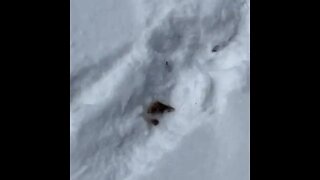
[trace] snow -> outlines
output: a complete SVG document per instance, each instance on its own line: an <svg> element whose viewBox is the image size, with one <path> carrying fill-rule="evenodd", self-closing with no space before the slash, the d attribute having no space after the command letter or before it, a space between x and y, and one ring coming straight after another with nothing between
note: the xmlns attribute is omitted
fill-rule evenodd
<svg viewBox="0 0 320 180"><path fill-rule="evenodd" d="M239 0L205 0L201 1L189 0L139 0L135 1L125 0L71 0L71 40L70 44L71 58L70 81L70 136L71 142L70 163L71 180L97 180L106 179L110 180L161 179L248 179L249 157L248 117L248 113L250 59L249 52L249 1ZM149 128L144 118L147 105L155 99L175 107L175 111L162 117L158 126ZM218 44L220 48L217 52L210 52ZM189 147L199 147L194 149Z"/></svg>
<svg viewBox="0 0 320 180"><path fill-rule="evenodd" d="M248 142L249 136L249 103L248 92L237 91L230 94L230 105L222 115L217 119L220 119L219 123L206 123L202 125L189 134L184 136L179 146L172 151L165 154L155 167L156 170L150 174L144 174L139 180L145 180L151 179L156 180L199 180L209 180L213 179L218 180L222 180L226 179L231 180L249 180L249 146Z"/></svg>

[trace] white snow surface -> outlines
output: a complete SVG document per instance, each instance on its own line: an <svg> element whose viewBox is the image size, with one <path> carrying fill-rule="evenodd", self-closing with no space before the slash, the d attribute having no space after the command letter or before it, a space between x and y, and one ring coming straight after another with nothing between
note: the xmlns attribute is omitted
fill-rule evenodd
<svg viewBox="0 0 320 180"><path fill-rule="evenodd" d="M239 115L239 111L248 111L250 64L249 45L250 27L250 2L245 0L98 0L71 0L71 30L70 49L71 53L70 88L70 180L122 180L157 179L248 179L248 154L249 138L248 115L244 116ZM159 100L174 107L176 111L164 115L160 120L160 124L155 127L148 126L144 118L147 105L154 100ZM207 149L197 153L183 146ZM238 106L234 105L239 97L246 100ZM208 159L202 168L199 158ZM221 48L216 53L210 50L217 45ZM201 168L191 175L187 170ZM181 163L176 166L168 166L174 162ZM234 171L240 172L232 175ZM190 157L188 162L185 157Z"/></svg>

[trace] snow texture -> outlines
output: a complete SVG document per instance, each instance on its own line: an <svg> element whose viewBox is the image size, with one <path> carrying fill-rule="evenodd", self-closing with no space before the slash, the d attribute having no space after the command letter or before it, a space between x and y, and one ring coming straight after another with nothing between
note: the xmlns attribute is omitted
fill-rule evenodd
<svg viewBox="0 0 320 180"><path fill-rule="evenodd" d="M243 0L138 0L134 1L126 0L71 0L71 34L70 47L71 53L70 86L70 161L71 180L135 180L151 174L165 155L178 150L181 141L208 124L212 127L211 131L219 134L219 126L225 118L221 118L228 107L228 96L235 91L249 91L249 71L250 67L249 44L249 7L250 2ZM165 114L160 120L159 126L149 127L145 120L145 113L148 105L155 100L159 100L175 108L174 112ZM220 143L225 139L219 136L213 139ZM248 142L242 138L244 142L243 148L247 150ZM220 157L210 156L213 161ZM210 142L215 145L219 147L219 143ZM221 145L227 149L232 147Z"/></svg>

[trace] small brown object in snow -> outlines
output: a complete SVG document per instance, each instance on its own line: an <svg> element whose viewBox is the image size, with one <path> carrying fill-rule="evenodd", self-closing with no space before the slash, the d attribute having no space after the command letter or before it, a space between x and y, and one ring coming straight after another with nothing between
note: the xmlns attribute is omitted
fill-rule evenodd
<svg viewBox="0 0 320 180"><path fill-rule="evenodd" d="M159 120L155 119L151 119L150 122L155 126L157 126L159 124Z"/></svg>
<svg viewBox="0 0 320 180"><path fill-rule="evenodd" d="M174 108L168 105L166 105L158 101L157 101L153 103L152 103L148 109L148 111L147 112L151 114L157 114L161 113L174 111Z"/></svg>

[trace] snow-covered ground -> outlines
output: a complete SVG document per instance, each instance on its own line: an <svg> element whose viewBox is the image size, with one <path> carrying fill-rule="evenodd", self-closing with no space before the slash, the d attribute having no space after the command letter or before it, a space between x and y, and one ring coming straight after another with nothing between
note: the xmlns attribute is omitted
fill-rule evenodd
<svg viewBox="0 0 320 180"><path fill-rule="evenodd" d="M250 67L249 44L249 1L243 0L109 0L71 0L71 34L70 47L71 53L70 86L70 125L71 153L70 178L76 180L90 180L183 179L249 179L249 71ZM175 111L162 117L158 126L149 128L144 118L147 105L154 100L159 100L174 107ZM218 46L218 52L210 51Z"/></svg>
<svg viewBox="0 0 320 180"><path fill-rule="evenodd" d="M154 171L152 173L141 176L140 180L209 180L249 180L249 120L249 94L244 92L237 91L232 93L231 94L226 111L218 118L220 119L218 124L210 123L206 123L197 128L192 132L184 137L178 147L172 151L165 154L157 164Z"/></svg>

